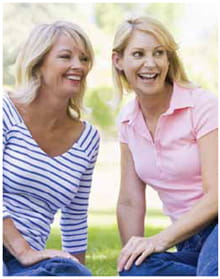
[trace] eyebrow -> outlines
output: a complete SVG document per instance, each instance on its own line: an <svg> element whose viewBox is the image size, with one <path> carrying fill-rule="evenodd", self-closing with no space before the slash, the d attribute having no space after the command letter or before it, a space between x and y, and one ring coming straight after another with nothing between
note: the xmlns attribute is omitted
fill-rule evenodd
<svg viewBox="0 0 220 279"><path fill-rule="evenodd" d="M60 49L59 52L64 51L73 52L69 49L63 48L64 49Z"/></svg>
<svg viewBox="0 0 220 279"><path fill-rule="evenodd" d="M134 50L142 50L145 48L143 47L139 48L141 47L135 47L131 49ZM165 48L165 46L161 45L159 45L155 47L152 49L162 48L160 47Z"/></svg>
<svg viewBox="0 0 220 279"><path fill-rule="evenodd" d="M67 52L72 53L72 50L65 48L60 48L62 49L58 50L58 52ZM87 55L86 52L85 52L82 50L80 50L81 55Z"/></svg>

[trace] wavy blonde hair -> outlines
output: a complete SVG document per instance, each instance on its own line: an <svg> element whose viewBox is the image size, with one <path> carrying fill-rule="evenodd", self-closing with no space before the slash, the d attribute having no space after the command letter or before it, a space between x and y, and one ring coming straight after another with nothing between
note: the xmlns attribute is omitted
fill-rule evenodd
<svg viewBox="0 0 220 279"><path fill-rule="evenodd" d="M73 23L66 21L57 21L51 24L41 24L35 27L21 49L17 57L16 64L16 72L15 76L16 80L16 90L12 93L12 97L22 104L30 104L36 97L41 84L40 66L44 59L45 55L49 52L57 38L62 34L68 35L76 41L80 45L84 46L89 58L89 70L91 70L94 59L93 49L89 38L79 26ZM84 80L79 93L70 98L68 108L69 112L73 117L80 118L80 111L82 107L82 101L86 86L86 81Z"/></svg>
<svg viewBox="0 0 220 279"><path fill-rule="evenodd" d="M188 79L181 61L177 54L178 46L173 37L167 29L157 20L153 18L149 17L138 17L140 18L126 20L119 26L114 38L113 44L113 48L112 53L116 53L123 56L124 51L129 42L129 40L134 32L138 30L144 32L148 33L154 36L166 49L168 54L169 63L169 69L167 74L166 81L172 83L177 82L181 85L188 87L192 87L191 83ZM118 100L121 100L123 93L123 89L126 89L129 93L132 89L125 76L123 71L119 71L112 62L112 72L113 82L117 92Z"/></svg>

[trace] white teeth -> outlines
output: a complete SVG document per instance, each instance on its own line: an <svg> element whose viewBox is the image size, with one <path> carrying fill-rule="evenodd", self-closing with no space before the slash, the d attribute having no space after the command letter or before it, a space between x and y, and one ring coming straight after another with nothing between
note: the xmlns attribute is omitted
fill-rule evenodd
<svg viewBox="0 0 220 279"><path fill-rule="evenodd" d="M140 77L147 78L152 78L156 77L157 74L156 73L154 74L139 74Z"/></svg>
<svg viewBox="0 0 220 279"><path fill-rule="evenodd" d="M73 80L81 80L81 77L80 76L76 76L70 75L72 76L67 76L68 79Z"/></svg>

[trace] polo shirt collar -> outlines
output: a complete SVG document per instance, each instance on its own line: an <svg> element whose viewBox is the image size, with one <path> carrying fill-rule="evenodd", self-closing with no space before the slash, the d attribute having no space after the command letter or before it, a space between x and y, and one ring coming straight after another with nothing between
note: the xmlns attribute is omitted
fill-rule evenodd
<svg viewBox="0 0 220 279"><path fill-rule="evenodd" d="M173 86L173 90L170 102L170 105L168 109L164 114L165 115L172 114L175 110L182 109L194 106L192 101L191 94L192 89L190 88L183 87L179 85L176 83L174 83Z"/></svg>
<svg viewBox="0 0 220 279"><path fill-rule="evenodd" d="M173 114L175 110L186 108L194 106L192 102L191 95L191 90L193 89L189 88L181 87L181 86L174 82L172 96L171 95L170 105L168 109L163 115L166 115ZM136 97L129 105L127 113L126 114L125 112L121 118L120 122L128 122L128 124L131 124L135 122L135 120L141 111L140 108L138 101Z"/></svg>

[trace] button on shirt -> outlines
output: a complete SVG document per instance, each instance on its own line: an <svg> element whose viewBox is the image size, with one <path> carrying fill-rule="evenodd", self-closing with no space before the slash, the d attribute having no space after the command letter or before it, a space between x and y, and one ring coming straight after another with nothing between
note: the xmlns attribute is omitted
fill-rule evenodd
<svg viewBox="0 0 220 279"><path fill-rule="evenodd" d="M172 218L173 222L181 215L189 210L195 202L203 196L200 159L199 158L198 139L217 128L218 126L217 98L212 94L200 88L185 88L174 83L172 95L169 108L165 113L161 114L157 124L154 140L153 140L145 122L137 100L135 99L126 105L120 114L119 121L119 141L127 144L132 154L136 172L143 182L153 187L157 192L163 204L164 213Z"/></svg>

